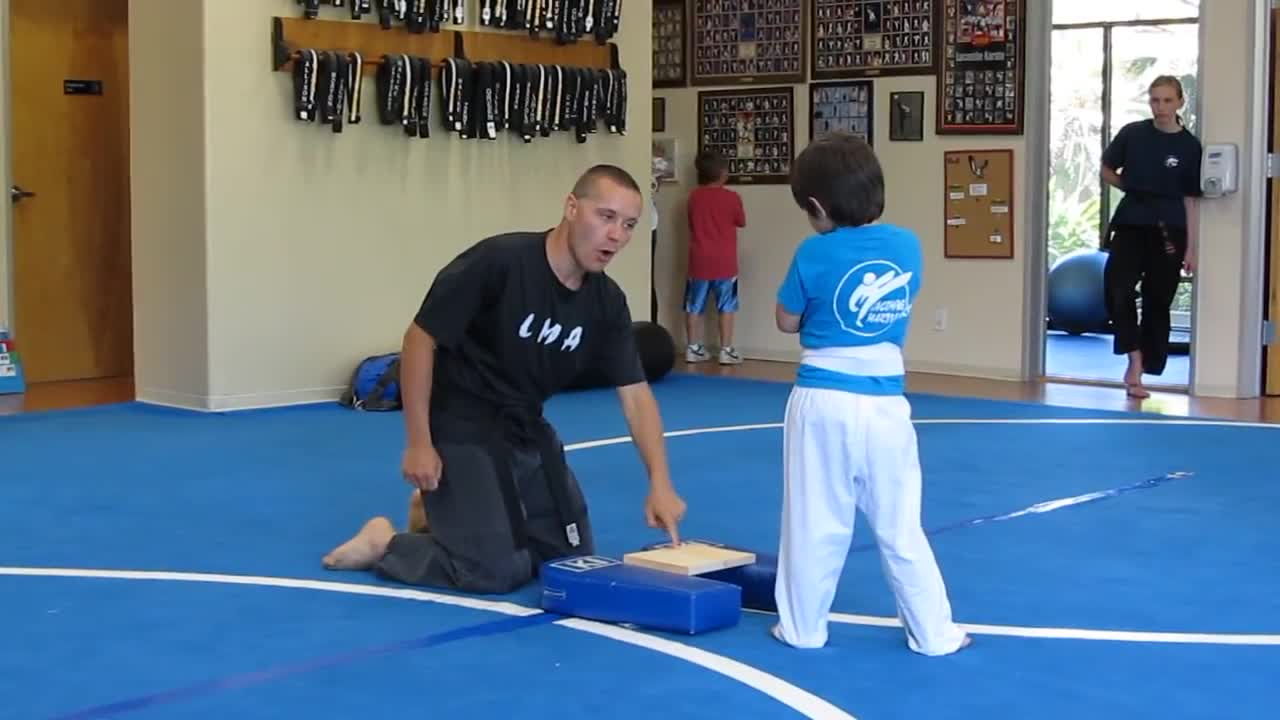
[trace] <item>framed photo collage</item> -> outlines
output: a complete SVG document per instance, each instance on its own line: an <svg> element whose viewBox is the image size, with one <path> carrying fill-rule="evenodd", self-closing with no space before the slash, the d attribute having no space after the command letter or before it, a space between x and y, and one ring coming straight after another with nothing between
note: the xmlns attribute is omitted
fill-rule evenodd
<svg viewBox="0 0 1280 720"><path fill-rule="evenodd" d="M807 121L810 138L834 130L852 131L872 143L878 128L875 78L893 76L931 76L936 79L932 108L921 91L890 92L884 117L889 141L923 141L931 112L935 135L1019 135L1023 133L1025 59L1024 29L1027 0L653 0L653 88L697 87L698 151L715 147L730 159L731 184L786 184L796 149L796 85L803 85L809 96ZM666 103L655 102L654 127L666 129Z"/></svg>

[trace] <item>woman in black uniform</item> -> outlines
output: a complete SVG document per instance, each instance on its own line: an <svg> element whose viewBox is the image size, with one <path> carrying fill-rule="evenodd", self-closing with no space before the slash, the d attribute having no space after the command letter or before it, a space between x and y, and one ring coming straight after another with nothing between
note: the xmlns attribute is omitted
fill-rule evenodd
<svg viewBox="0 0 1280 720"><path fill-rule="evenodd" d="M1181 268L1195 269L1198 218L1196 198L1200 196L1201 142L1183 126L1178 113L1185 101L1181 81L1168 75L1155 78L1148 90L1152 119L1132 122L1121 129L1102 154L1102 179L1125 192L1110 222L1109 255L1105 269L1106 301L1114 331L1113 352L1129 356L1124 380L1129 397L1150 397L1142 383L1143 374L1162 375L1167 360L1170 328L1170 308L1181 278ZM1142 312L1139 322L1136 287L1141 284Z"/></svg>

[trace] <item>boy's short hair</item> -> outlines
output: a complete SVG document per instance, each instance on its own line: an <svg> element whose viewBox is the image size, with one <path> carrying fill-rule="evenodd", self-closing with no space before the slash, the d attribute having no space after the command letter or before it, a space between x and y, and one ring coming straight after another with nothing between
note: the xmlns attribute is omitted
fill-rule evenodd
<svg viewBox="0 0 1280 720"><path fill-rule="evenodd" d="M885 201L884 180L882 168L871 147L858 136L845 132L832 132L815 138L794 161L790 181L794 201L810 216L816 217L816 210L810 202L810 197L818 201L833 224L839 227L862 226L878 220L883 213Z"/></svg>
<svg viewBox="0 0 1280 720"><path fill-rule="evenodd" d="M695 167L697 175L697 184L703 185L718 181L728 168L727 160L718 152L711 150L702 150L695 159Z"/></svg>

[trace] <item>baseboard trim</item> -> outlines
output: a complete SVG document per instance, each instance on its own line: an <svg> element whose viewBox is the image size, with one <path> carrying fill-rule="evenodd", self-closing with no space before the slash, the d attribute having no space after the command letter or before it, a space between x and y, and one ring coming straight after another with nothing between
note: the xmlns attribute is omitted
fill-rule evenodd
<svg viewBox="0 0 1280 720"><path fill-rule="evenodd" d="M1193 397L1201 397L1216 398L1237 400L1246 399L1250 397L1241 393L1239 388L1234 385L1198 385L1194 387Z"/></svg>
<svg viewBox="0 0 1280 720"><path fill-rule="evenodd" d="M135 393L137 403L195 411L207 411L207 397L163 389L138 387Z"/></svg>
<svg viewBox="0 0 1280 720"><path fill-rule="evenodd" d="M151 388L141 388L137 393L137 401L141 403L204 412L228 412L265 409L312 404L336 402L346 388L342 386L234 395L202 396Z"/></svg>
<svg viewBox="0 0 1280 720"><path fill-rule="evenodd" d="M1001 368L960 364L908 361L906 365L907 371L911 373L917 373L956 376L970 378L1006 381L1020 381L1024 379L1017 368Z"/></svg>

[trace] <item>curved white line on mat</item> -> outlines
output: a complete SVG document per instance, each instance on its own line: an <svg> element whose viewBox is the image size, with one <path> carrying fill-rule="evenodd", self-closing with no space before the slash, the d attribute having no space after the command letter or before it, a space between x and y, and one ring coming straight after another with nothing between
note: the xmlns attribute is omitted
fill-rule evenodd
<svg viewBox="0 0 1280 720"><path fill-rule="evenodd" d="M1280 634L1206 633L1100 630L1076 628L1028 627L979 624L956 623L965 631L975 634L1019 637L1126 642L1280 646ZM902 627L898 618L840 613L831 613L831 622L882 627Z"/></svg>
<svg viewBox="0 0 1280 720"><path fill-rule="evenodd" d="M1239 421L1202 419L1094 418L916 418L913 423L919 425L958 424L1075 424L1083 425L1106 424L1189 426L1202 426L1280 429L1280 423L1247 422ZM664 437L677 437L718 433L783 428L783 422L703 427L666 431ZM566 451L630 443L630 436L613 437L565 444Z"/></svg>
<svg viewBox="0 0 1280 720"><path fill-rule="evenodd" d="M0 567L0 575L21 576L199 582L300 589L395 598L437 603L515 616L542 615L542 610L508 602L430 592L414 589L292 578L184 572L56 568ZM667 639L612 625L576 618L566 618L553 624L627 643L699 665L762 693L810 718L838 720L857 720L853 716L819 697L766 672L723 656Z"/></svg>
<svg viewBox="0 0 1280 720"><path fill-rule="evenodd" d="M1081 628L1058 628L959 623L962 628L974 634L1013 636L1017 637L1168 643L1248 645L1280 645L1280 635L1097 630ZM920 418L914 420L914 424L1119 424L1142 425L1216 426L1279 429L1280 424L1203 419L1093 418ZM666 438L717 433L783 428L783 423L750 424L683 429L665 432ZM902 627L898 618L838 613L830 615L831 622L882 627ZM630 443L629 435L564 445L567 451Z"/></svg>

